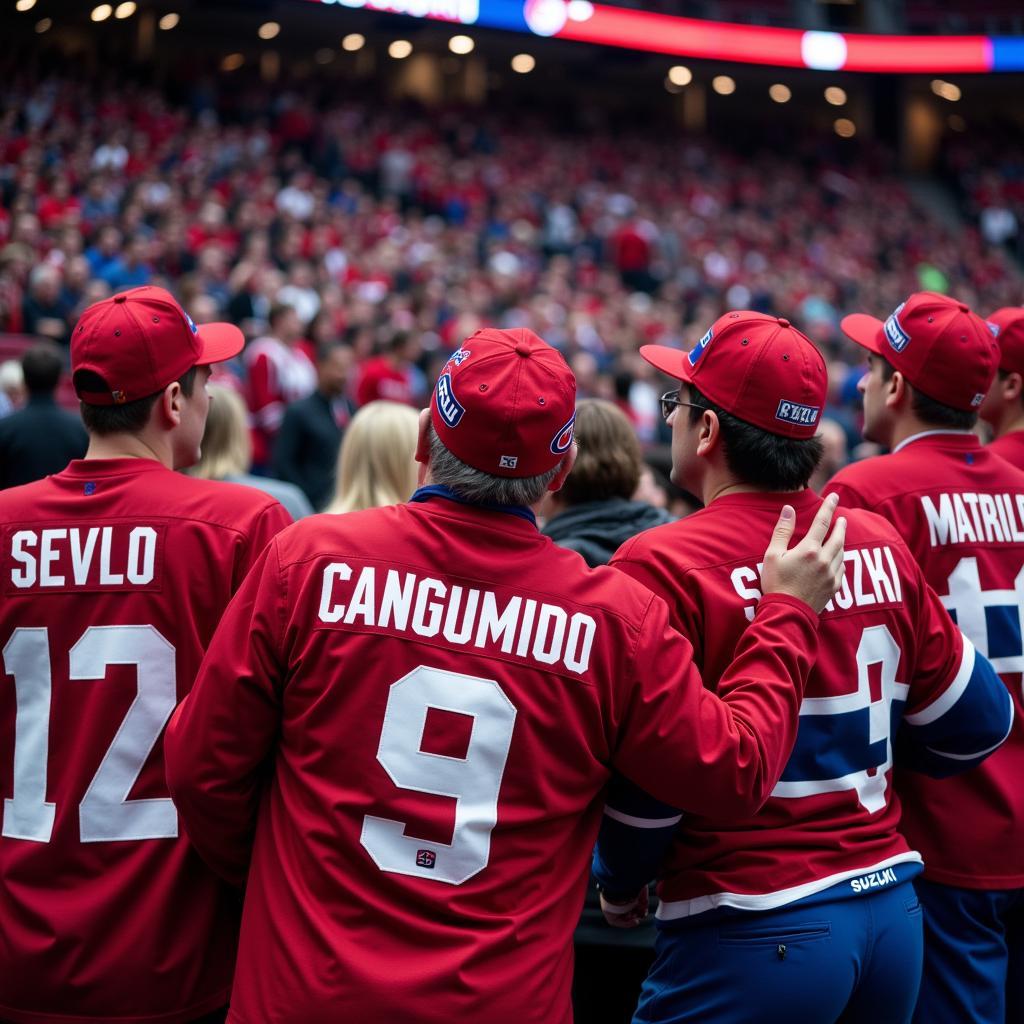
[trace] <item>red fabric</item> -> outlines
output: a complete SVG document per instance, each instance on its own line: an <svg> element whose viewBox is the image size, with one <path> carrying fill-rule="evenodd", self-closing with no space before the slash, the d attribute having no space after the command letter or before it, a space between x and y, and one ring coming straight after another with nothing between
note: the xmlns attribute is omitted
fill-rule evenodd
<svg viewBox="0 0 1024 1024"><path fill-rule="evenodd" d="M412 393L408 376L400 370L395 368L384 355L367 360L362 366L357 388L357 403L361 406L375 400L383 399L412 405Z"/></svg>
<svg viewBox="0 0 1024 1024"><path fill-rule="evenodd" d="M569 1024L573 929L580 913L588 862L612 765L660 798L708 811L749 812L771 789L793 741L797 707L816 644L816 617L801 602L768 598L738 646L734 668L722 678L722 703L703 688L691 662L689 644L668 628L666 607L641 587L606 568L593 571L520 518L432 497L429 501L298 523L271 544L222 620L193 693L173 718L167 733L168 780L188 829L209 861L233 880L243 879L252 853L231 1016L233 1024L418 1021L486 1020L492 1024ZM405 700L474 718L469 744L481 744L468 761L442 761L422 752L423 726ZM471 787L484 776L498 795L461 803L447 795ZM487 605L498 616L510 609L497 637L479 625ZM380 605L408 586L406 610L385 615ZM446 679L443 699L419 697L429 679ZM372 836L395 820L387 850ZM430 724L426 743L436 744L439 725ZM450 767L457 781L437 778Z"/></svg>
<svg viewBox="0 0 1024 1024"><path fill-rule="evenodd" d="M1009 432L994 440L987 446L988 450L1010 463L1018 469L1024 471L1024 431L1019 430Z"/></svg>
<svg viewBox="0 0 1024 1024"><path fill-rule="evenodd" d="M56 807L50 840L16 838L10 803L4 805L4 835L0 837L0 921L0 1018L24 1024L145 1024L186 1022L227 1003L238 923L232 895L198 858L174 815L177 838L83 840L80 833L89 823L87 794L117 736L152 736L126 718L135 699L153 710L155 728L189 690L220 614L256 556L290 517L277 502L252 489L191 479L146 459L75 461L63 473L0 494L0 640L11 675L15 650L26 632L46 627L51 681L47 758L32 775L45 771L46 799ZM13 755L29 758L23 735L15 748L16 686L4 678L0 696L0 795L13 797ZM158 738L128 794L130 800L164 800L173 815L164 778L162 741ZM130 530L148 528L155 548L151 571L128 576ZM102 641L111 654L88 662L99 678L70 678L70 652L87 640ZM46 669L20 669L16 687L38 694ZM117 626L141 630L151 647L172 652L170 670L132 635L116 633ZM123 808L116 804L99 814L104 827L115 827ZM59 553L45 570L39 558L44 543ZM111 530L108 558L102 536L87 537L91 528ZM13 556L18 534L33 563ZM73 549L92 551L76 574ZM138 668L112 662L134 655L144 660ZM123 763L114 770L130 780L133 769ZM44 585L44 571L63 585ZM153 697L170 702L157 713ZM104 562L113 581L100 581Z"/></svg>
<svg viewBox="0 0 1024 1024"><path fill-rule="evenodd" d="M980 591L1009 591L1002 604L1021 608L1021 585L1015 583L1024 567L1024 474L982 447L973 434L940 433L921 437L895 453L850 465L839 472L825 490L839 494L841 505L871 508L896 525L938 595L954 597L959 625L981 653L987 654L1013 695L1016 716L1008 740L979 767L960 777L938 781L911 773L897 782L904 810L901 828L908 839L924 855L926 877L939 883L972 889L1013 888L1024 885L1024 793L1024 705L1021 690L1023 660L1012 652L990 651L981 596L966 580L976 571ZM931 528L926 513L926 501L941 514L945 508L955 521L951 530ZM980 512L981 496L996 496L987 526ZM961 574L961 585L950 580L954 573ZM979 530L983 539L972 538Z"/></svg>
<svg viewBox="0 0 1024 1024"><path fill-rule="evenodd" d="M897 830L901 809L893 794L891 758L876 806L866 807L855 788L800 796L774 794L756 815L737 820L685 814L662 874L658 895L667 903L729 893L769 896L799 886L808 886L837 874L861 871L897 859L918 860ZM694 639L694 656L708 687L715 690L759 598L760 563L784 502L797 509L797 537L804 535L822 499L809 489L798 494L733 493L681 521L643 533L620 549L611 563L667 600L672 626ZM949 686L960 667L963 645L960 633L924 581L916 563L892 527L875 514L840 509L848 518L846 569L847 590L821 616L819 655L806 689L806 698L834 698L858 693L857 651L867 628L886 626L901 651L895 679L910 686L905 705L909 713L927 706ZM875 586L859 552L866 550L876 566L882 566L892 589Z"/></svg>

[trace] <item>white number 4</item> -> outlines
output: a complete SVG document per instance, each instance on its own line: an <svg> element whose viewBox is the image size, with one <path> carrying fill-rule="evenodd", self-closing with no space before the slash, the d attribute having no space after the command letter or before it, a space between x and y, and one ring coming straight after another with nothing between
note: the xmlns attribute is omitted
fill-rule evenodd
<svg viewBox="0 0 1024 1024"><path fill-rule="evenodd" d="M79 805L79 827L81 842L175 838L178 834L177 813L170 798L128 800L128 796L176 704L175 651L172 645L151 625L91 626L69 651L69 680L103 680L109 665L134 665L137 670L137 694ZM14 677L16 700L13 797L4 800L2 836L45 843L51 840L56 806L46 800L52 677L47 628L17 628L2 651L6 673Z"/></svg>
<svg viewBox="0 0 1024 1024"><path fill-rule="evenodd" d="M483 869L489 861L491 833L497 822L498 798L515 722L516 709L496 681L420 665L390 687L377 758L397 788L456 798L456 808L452 844L442 844L406 836L404 822L366 815L360 841L381 870L459 885ZM464 759L426 752L421 747L428 710L434 708L472 717L472 729Z"/></svg>

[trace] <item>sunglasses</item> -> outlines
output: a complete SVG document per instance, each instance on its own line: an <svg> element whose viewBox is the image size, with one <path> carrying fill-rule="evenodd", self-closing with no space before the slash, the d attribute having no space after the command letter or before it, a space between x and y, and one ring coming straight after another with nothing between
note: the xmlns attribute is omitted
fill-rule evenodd
<svg viewBox="0 0 1024 1024"><path fill-rule="evenodd" d="M676 389L663 394L660 399L662 416L667 421L677 407L704 408L693 403L681 401L678 397L682 389Z"/></svg>

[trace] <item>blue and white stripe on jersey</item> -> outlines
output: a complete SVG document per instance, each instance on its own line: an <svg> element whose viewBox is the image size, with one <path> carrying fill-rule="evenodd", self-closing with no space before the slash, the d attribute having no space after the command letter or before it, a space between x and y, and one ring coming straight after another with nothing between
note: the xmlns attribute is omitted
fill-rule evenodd
<svg viewBox="0 0 1024 1024"><path fill-rule="evenodd" d="M976 766L1001 745L1010 733L1014 717L1014 708L1010 694L988 659L976 651L972 643L965 636L963 656L959 670L948 688L930 706L904 717L904 727L897 740L896 762L901 766L940 778L958 774Z"/></svg>

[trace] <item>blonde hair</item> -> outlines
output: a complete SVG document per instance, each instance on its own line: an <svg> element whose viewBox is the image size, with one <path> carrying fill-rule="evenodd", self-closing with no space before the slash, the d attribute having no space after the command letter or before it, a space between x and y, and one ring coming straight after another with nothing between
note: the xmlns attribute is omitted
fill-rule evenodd
<svg viewBox="0 0 1024 1024"><path fill-rule="evenodd" d="M378 399L359 409L345 432L338 460L336 494L325 512L342 513L395 504L406 501L417 487L417 466L414 459L418 432L418 414L410 406Z"/></svg>
<svg viewBox="0 0 1024 1024"><path fill-rule="evenodd" d="M211 400L201 447L200 461L190 471L191 475L207 479L219 480L228 476L248 473L251 465L252 453L251 437L248 425L246 407L241 397L233 389L210 383L207 387Z"/></svg>

